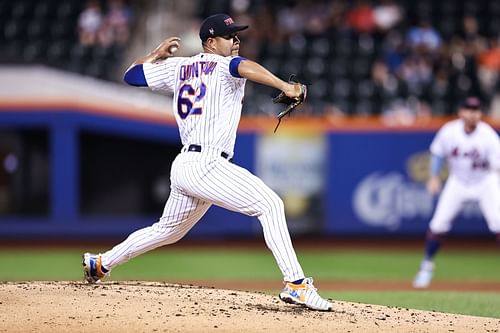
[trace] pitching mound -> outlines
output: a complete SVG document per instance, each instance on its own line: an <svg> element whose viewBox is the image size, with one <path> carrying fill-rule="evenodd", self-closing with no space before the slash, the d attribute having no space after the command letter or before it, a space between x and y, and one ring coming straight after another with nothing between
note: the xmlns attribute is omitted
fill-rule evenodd
<svg viewBox="0 0 500 333"><path fill-rule="evenodd" d="M0 283L0 332L192 332L375 332L499 332L500 320L488 318L458 315L334 301L334 312L314 312L302 307L283 303L274 295L191 286L144 282L109 282L93 286L78 282L37 282L15 283Z"/></svg>

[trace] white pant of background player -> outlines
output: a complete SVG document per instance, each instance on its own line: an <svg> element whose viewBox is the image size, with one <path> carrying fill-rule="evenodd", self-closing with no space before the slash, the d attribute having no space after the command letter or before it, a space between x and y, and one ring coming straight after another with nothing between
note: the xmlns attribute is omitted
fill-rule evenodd
<svg viewBox="0 0 500 333"><path fill-rule="evenodd" d="M449 177L440 196L435 213L430 223L429 228L433 234L442 234L450 231L454 217L459 213L462 208L464 203L468 201L477 201L490 231L496 234L500 233L500 181L497 173L493 172L484 177L480 182L466 184L452 175Z"/></svg>
<svg viewBox="0 0 500 333"><path fill-rule="evenodd" d="M500 186L498 173L492 172L479 181L468 183L463 182L453 175L450 175L445 185L441 194L433 217L430 223L429 228L432 233L436 235L444 234L450 231L454 217L460 212L465 202L472 201L477 201L489 228L491 232L497 235L500 233ZM434 261L423 260L420 266L420 269L413 282L414 288L427 288L431 281L434 269Z"/></svg>
<svg viewBox="0 0 500 333"><path fill-rule="evenodd" d="M152 249L178 241L200 220L212 204L251 216L256 216L262 225L265 242L272 252L283 275L285 281L294 281L304 278L304 273L297 259L286 224L283 202L278 195L253 174L221 157L222 150L202 146L202 152L191 152L184 148L174 161L171 170L171 192L164 209L163 214L159 221L151 226L139 230L133 233L124 241L102 255L102 263L105 268L110 269Z"/></svg>

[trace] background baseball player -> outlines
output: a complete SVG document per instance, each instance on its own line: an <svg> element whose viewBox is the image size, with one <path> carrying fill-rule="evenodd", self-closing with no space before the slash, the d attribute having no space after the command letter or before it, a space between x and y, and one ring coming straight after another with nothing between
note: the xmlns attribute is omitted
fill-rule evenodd
<svg viewBox="0 0 500 333"><path fill-rule="evenodd" d="M171 57L174 50L180 46L179 39L175 37L169 38L148 55L135 61L125 75L125 81L132 85L173 92L173 107L183 147L171 166L171 192L159 221L151 226L134 232L123 242L101 255L84 254L84 273L88 282L95 283L107 275L112 268L134 257L158 247L178 241L198 222L212 204L258 218L262 226L266 244L271 250L284 277L285 286L279 297L286 302L300 304L316 310L331 310L331 303L321 298L314 289L312 278L306 278L296 256L287 227L282 199L256 176L229 161L233 155L237 127L239 123L246 79L270 86L283 91L286 95L295 99L304 98L306 88L299 84L290 84L278 78L257 63L238 56L240 42L236 33L248 27L235 24L230 16L223 14L217 14L204 19L199 32L204 52L190 57Z"/></svg>
<svg viewBox="0 0 500 333"><path fill-rule="evenodd" d="M472 96L465 99L458 111L459 118L446 124L439 130L430 147L431 153L431 176L427 184L428 191L435 196L441 189L441 180L438 175L446 158L449 170L449 176L441 194L433 217L430 223L426 239L425 257L421 263L420 268L412 284L416 288L425 288L429 286L432 278L434 267L434 258L441 245L443 236L451 229L452 220L466 201L478 201L481 210L487 222L489 230L495 234L498 242L500 239L500 187L498 175L500 156L500 141L496 132L487 124L481 121L480 99Z"/></svg>

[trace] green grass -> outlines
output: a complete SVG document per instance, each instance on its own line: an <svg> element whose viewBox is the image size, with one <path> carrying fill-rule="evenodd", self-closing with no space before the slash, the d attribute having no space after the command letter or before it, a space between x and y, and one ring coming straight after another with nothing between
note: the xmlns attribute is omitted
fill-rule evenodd
<svg viewBox="0 0 500 333"><path fill-rule="evenodd" d="M233 249L223 250L198 249L176 250L157 250L144 254L113 270L113 279L219 279L281 279L281 275L270 251ZM314 251L300 250L298 257L307 275L311 274L317 279L358 280L362 281L381 280L410 280L416 272L421 256L420 251L398 251L397 253L386 250L382 251ZM81 251L56 249L52 250L0 250L0 280L76 280L81 279ZM435 280L500 282L500 255L493 252L443 252L436 260L437 266Z"/></svg>
<svg viewBox="0 0 500 333"><path fill-rule="evenodd" d="M354 292L341 291L337 292L328 292L322 293L324 297L332 298L334 300L384 305L403 308L413 309L479 316L496 318L500 318L500 293L484 292L463 292L441 291L401 291L379 292L372 291Z"/></svg>
<svg viewBox="0 0 500 333"><path fill-rule="evenodd" d="M197 249L179 250L178 248L153 251L133 259L129 262L113 270L112 280L154 280L175 282L185 280L233 280L244 279L281 280L281 275L271 254L268 250L220 249ZM404 250L400 251L378 250L365 251L315 250L299 250L299 259L306 273L319 280L382 281L411 281L418 267L421 256L421 251ZM354 292L322 290L322 295L333 299L417 309L500 318L500 293L487 292L388 291L362 291ZM1 249L0 254L0 281L53 280L81 280L81 251L57 249L51 250L9 250ZM498 252L460 252L444 251L437 257L435 281L453 281L500 282L500 269Z"/></svg>

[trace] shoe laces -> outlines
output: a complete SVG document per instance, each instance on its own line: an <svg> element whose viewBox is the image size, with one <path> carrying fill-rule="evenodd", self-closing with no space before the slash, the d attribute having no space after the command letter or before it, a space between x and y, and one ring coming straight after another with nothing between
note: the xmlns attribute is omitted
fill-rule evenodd
<svg viewBox="0 0 500 333"><path fill-rule="evenodd" d="M317 289L313 284L313 278L311 277L307 278L304 278L303 284L304 283L306 285L306 289L312 290L316 292L317 290Z"/></svg>

